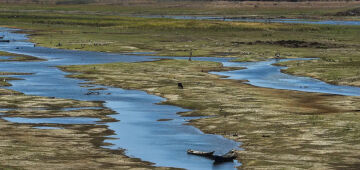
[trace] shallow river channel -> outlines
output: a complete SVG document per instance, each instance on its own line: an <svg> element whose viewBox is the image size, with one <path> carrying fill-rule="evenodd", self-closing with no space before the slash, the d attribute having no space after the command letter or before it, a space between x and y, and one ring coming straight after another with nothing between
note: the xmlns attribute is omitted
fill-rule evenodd
<svg viewBox="0 0 360 170"><path fill-rule="evenodd" d="M179 15L148 15L140 16L134 15L135 17L156 18L169 18L173 19L194 20L214 20L219 21L240 22L251 22L272 23L277 23L298 24L310 24L331 25L351 25L358 26L360 25L360 21L354 20L320 20L300 19L286 19L276 18L266 19L256 18L236 17L231 17L211 16L199 16Z"/></svg>
<svg viewBox="0 0 360 170"><path fill-rule="evenodd" d="M19 72L34 73L30 75L10 75L24 80L12 81L10 89L22 92L29 95L33 95L89 101L104 101L106 107L118 113L110 116L118 120L117 122L104 123L97 119L80 117L76 118L36 118L6 117L6 115L0 115L1 118L11 122L39 124L43 123L60 124L105 124L116 133L105 141L113 145L104 147L111 149L126 149L126 154L131 157L141 158L143 160L153 162L157 166L176 167L190 169L234 169L242 164L236 161L222 164L213 164L212 160L186 154L187 149L193 149L207 151L213 151L217 154L222 154L232 149L240 150L241 143L226 139L221 136L205 134L196 128L185 124L188 120L197 118L180 117L177 113L188 110L179 107L167 105L158 105L164 98L148 94L142 91L116 88L97 85L90 87L80 87L87 81L76 79L66 78L67 73L60 70L55 66L66 65L74 65L95 64L117 62L131 62L150 61L166 57L142 56L137 56L96 52L77 51L35 47L33 43L28 42L25 34L14 33L15 29L0 28L0 33L10 40L10 43L0 43L0 50L13 53L34 56L48 60L37 62L0 62L0 71L9 72ZM262 87L325 93L345 95L360 96L360 88L355 87L331 85L311 78L293 76L281 73L281 67L271 65L282 60L272 60L260 62L242 63L231 62L228 58L201 57L192 59L197 60L222 62L225 66L246 67L247 69L225 72L217 72L212 74L224 75L231 79L249 80L249 84ZM85 95L94 88L107 88L99 91L100 95ZM160 119L173 119L170 121L156 121ZM39 127L39 129L53 129L50 127ZM173 57L178 60L185 58ZM89 108L93 110L102 108Z"/></svg>

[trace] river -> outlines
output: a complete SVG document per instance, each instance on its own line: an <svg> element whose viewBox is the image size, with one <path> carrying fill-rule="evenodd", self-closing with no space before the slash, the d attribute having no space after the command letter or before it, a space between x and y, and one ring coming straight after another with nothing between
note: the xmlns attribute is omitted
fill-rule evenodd
<svg viewBox="0 0 360 170"><path fill-rule="evenodd" d="M241 144L218 135L203 134L199 129L184 124L195 117L185 118L176 113L188 110L174 106L157 104L166 99L148 94L142 91L134 90L126 90L118 88L95 85L91 87L81 87L85 80L66 78L67 73L60 70L55 66L66 65L72 65L95 64L117 62L128 62L151 61L161 58L188 59L179 57L163 57L116 54L108 53L66 50L41 47L35 47L33 43L29 42L25 34L14 33L15 29L0 28L0 32L4 32L10 39L11 43L0 43L0 50L13 53L34 56L48 60L35 62L0 62L0 71L34 73L30 75L11 75L24 80L11 81L13 86L7 88L22 92L28 95L33 95L90 101L105 101L105 106L119 114L109 115L119 122L101 123L99 119L89 118L66 118L26 118L18 117L12 118L0 115L2 119L18 123L32 123L37 124L41 123L64 124L105 124L116 133L105 141L113 145L104 147L111 149L126 149L126 155L155 163L156 166L174 167L192 169L233 169L242 164L236 161L222 164L213 164L212 160L186 154L187 149L196 149L206 151L213 151L217 154L222 154L232 149L238 149ZM317 92L343 95L360 96L360 88L356 87L332 85L312 78L287 75L280 71L285 67L273 66L274 63L285 61L290 59L255 62L231 62L229 58L199 57L192 60L222 62L224 66L239 67L246 67L247 69L223 72L212 72L213 74L224 75L229 79L235 79L248 80L248 83L255 86L280 89L295 90L309 92ZM85 95L93 88L105 88L106 90L98 91L100 95ZM173 119L170 121L156 121L160 119ZM39 126L38 128L48 128Z"/></svg>

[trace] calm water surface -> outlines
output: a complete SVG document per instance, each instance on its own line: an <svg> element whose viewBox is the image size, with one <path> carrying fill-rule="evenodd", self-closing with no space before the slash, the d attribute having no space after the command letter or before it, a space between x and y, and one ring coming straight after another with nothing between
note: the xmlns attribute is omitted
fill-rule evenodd
<svg viewBox="0 0 360 170"><path fill-rule="evenodd" d="M94 118L76 117L65 117L47 118L31 118L13 117L3 117L3 119L11 122L22 123L41 124L39 123L54 124L96 124L96 121L100 121L100 119Z"/></svg>
<svg viewBox="0 0 360 170"><path fill-rule="evenodd" d="M250 81L246 83L256 86L269 88L301 91L308 92L315 92L333 94L351 96L360 96L360 88L351 86L341 86L329 84L319 80L307 77L302 77L285 74L281 72L281 69L285 69L287 67L274 66L273 64L280 62L292 60L311 60L309 59L284 59L278 60L272 59L272 60L257 62L249 62L239 63L227 62L223 64L226 66L244 67L247 69L224 72L213 72L211 73L224 76L228 76L227 79L246 80Z"/></svg>

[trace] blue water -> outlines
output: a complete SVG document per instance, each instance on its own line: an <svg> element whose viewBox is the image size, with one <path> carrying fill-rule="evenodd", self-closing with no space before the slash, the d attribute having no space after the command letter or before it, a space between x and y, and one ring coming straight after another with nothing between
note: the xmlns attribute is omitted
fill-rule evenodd
<svg viewBox="0 0 360 170"><path fill-rule="evenodd" d="M313 24L330 25L360 25L360 21L351 21L333 20L313 20L295 19L250 19L232 18L225 18L224 22L225 21L233 21L250 22L254 22L273 23L281 23L300 24ZM216 20L220 20L220 17L219 19Z"/></svg>
<svg viewBox="0 0 360 170"><path fill-rule="evenodd" d="M0 56L0 60L12 60L13 57L9 56Z"/></svg>
<svg viewBox="0 0 360 170"><path fill-rule="evenodd" d="M137 17L157 18L168 18L175 19L196 20L213 20L226 21L235 22L233 21L242 22L252 22L273 23L281 23L300 24L312 24L333 25L356 25L356 26L360 25L360 21L355 21L335 20L315 20L295 19L254 19L238 17L228 17L208 16L186 16L166 15L149 15L145 16L139 16Z"/></svg>
<svg viewBox="0 0 360 170"><path fill-rule="evenodd" d="M57 127L43 126L37 126L32 128L38 129L51 130L64 129L62 128Z"/></svg>
<svg viewBox="0 0 360 170"><path fill-rule="evenodd" d="M77 117L65 117L47 118L31 118L13 117L2 117L2 119L12 122L18 123L22 123L41 124L47 123L45 124L96 124L96 121L100 121L100 119L96 118Z"/></svg>
<svg viewBox="0 0 360 170"><path fill-rule="evenodd" d="M0 108L0 111L9 111L14 109L6 108Z"/></svg>
<svg viewBox="0 0 360 170"><path fill-rule="evenodd" d="M278 60L272 59L272 60L257 62L252 62L236 63L228 62L224 63L225 66L238 67L244 67L247 69L231 71L223 72L211 72L211 73L224 76L228 76L227 79L248 80L247 83L255 86L270 88L301 91L308 92L313 92L333 94L351 96L360 96L360 88L351 86L342 86L329 84L319 80L307 77L302 77L285 74L281 72L281 69L286 69L286 67L274 66L273 64L280 62L292 60L310 60L308 59L282 59Z"/></svg>

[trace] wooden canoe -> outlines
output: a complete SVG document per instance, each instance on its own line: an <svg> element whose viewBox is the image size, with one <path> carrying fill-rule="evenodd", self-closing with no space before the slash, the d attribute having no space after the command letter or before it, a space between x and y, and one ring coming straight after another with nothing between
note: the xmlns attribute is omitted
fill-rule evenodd
<svg viewBox="0 0 360 170"><path fill-rule="evenodd" d="M198 151L190 149L188 150L187 151L188 155L189 154L201 156L208 157L212 157L214 153L214 151L210 152L206 152Z"/></svg>
<svg viewBox="0 0 360 170"><path fill-rule="evenodd" d="M190 149L186 151L188 152L186 153L194 155L201 156L214 160L214 163L230 162L234 160L237 156L235 150L232 150L227 153L223 155L214 155L214 151L210 152L197 151L195 150Z"/></svg>

